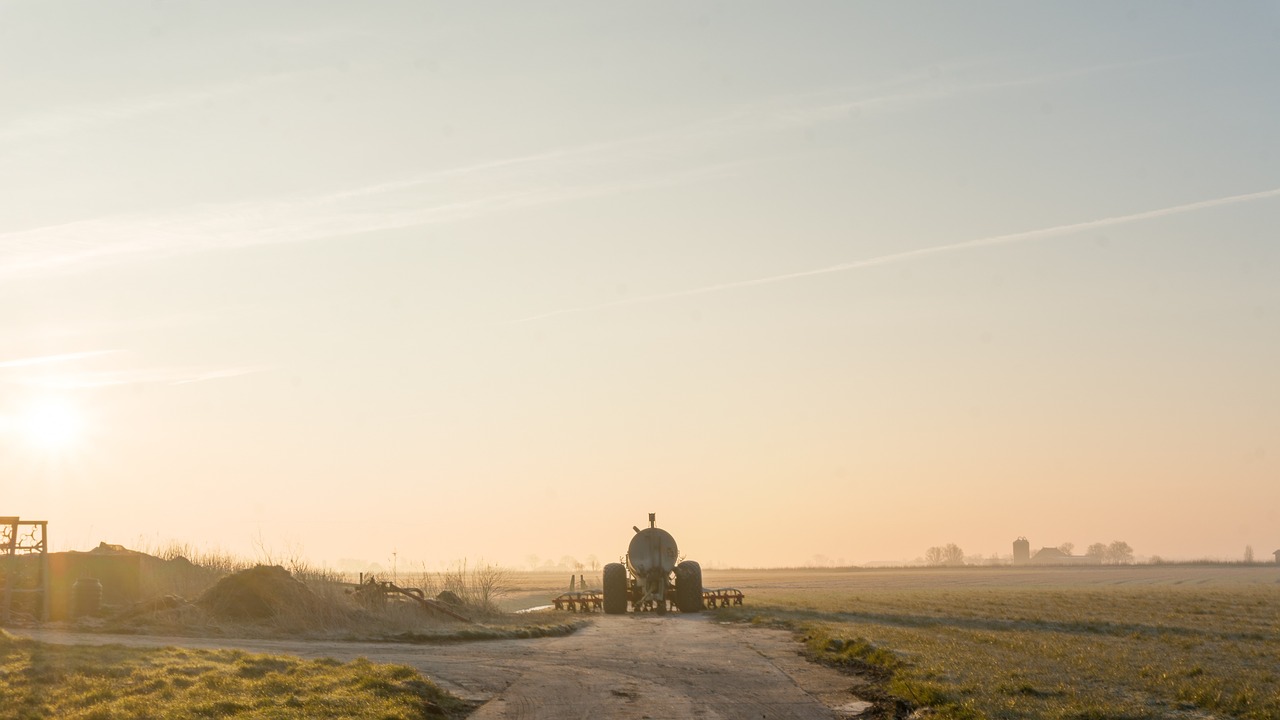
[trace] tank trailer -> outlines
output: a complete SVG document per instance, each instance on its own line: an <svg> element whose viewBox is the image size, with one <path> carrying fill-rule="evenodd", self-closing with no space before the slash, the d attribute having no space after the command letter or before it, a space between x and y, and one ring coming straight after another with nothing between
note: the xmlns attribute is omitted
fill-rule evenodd
<svg viewBox="0 0 1280 720"><path fill-rule="evenodd" d="M680 563L677 545L670 533L656 527L655 513L649 513L649 528L642 529L635 527L624 562L604 565L602 581L603 588L586 589L585 581L580 590L574 591L572 575L569 590L553 599L554 609L575 612L591 612L599 609L609 614L624 614L630 608L636 611L653 611L663 615L673 606L681 612L692 613L702 610L743 604L744 594L736 588L703 588L701 566L696 562L687 560Z"/></svg>
<svg viewBox="0 0 1280 720"><path fill-rule="evenodd" d="M652 610L663 615L671 605L685 613L699 612L705 606L701 567L697 562L690 560L678 562L679 554L675 538L665 530L656 527L655 513L649 513L649 528L632 527L635 532L630 542L624 563L608 563L603 569L603 611L608 614L626 613L629 604L636 611Z"/></svg>

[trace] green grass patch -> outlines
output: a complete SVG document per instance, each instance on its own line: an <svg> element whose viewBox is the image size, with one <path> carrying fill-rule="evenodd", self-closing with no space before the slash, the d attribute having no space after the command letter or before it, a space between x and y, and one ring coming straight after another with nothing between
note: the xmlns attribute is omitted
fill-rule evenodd
<svg viewBox="0 0 1280 720"><path fill-rule="evenodd" d="M378 720L464 717L473 707L436 687L410 667L373 663L365 659L344 663L328 659L315 660L227 651L46 644L0 633L0 716L22 720L56 717L89 720L115 720L162 717L180 720L206 718L344 718Z"/></svg>

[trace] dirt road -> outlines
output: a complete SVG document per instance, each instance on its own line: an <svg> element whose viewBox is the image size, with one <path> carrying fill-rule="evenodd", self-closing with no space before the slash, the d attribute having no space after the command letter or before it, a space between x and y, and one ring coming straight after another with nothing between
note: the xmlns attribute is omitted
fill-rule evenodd
<svg viewBox="0 0 1280 720"><path fill-rule="evenodd" d="M485 641L444 645L215 639L107 635L19 629L11 633L48 642L225 648L345 660L363 656L375 661L410 665L444 688L460 696L485 703L471 717L475 720L513 719L662 718L809 720L852 717L869 706L850 694L851 680L830 669L809 663L797 654L798 646L786 631L719 624L708 616L597 616L589 627L565 637L530 640Z"/></svg>

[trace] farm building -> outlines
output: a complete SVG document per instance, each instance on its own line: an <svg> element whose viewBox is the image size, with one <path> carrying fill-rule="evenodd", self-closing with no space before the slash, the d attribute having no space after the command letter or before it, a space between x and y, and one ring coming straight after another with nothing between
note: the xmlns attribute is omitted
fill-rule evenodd
<svg viewBox="0 0 1280 720"><path fill-rule="evenodd" d="M1024 537L1019 537L1013 544L1013 556L1015 565L1096 565L1101 563L1101 557L1070 555L1058 548L1044 546L1033 555L1030 552L1030 542Z"/></svg>
<svg viewBox="0 0 1280 720"><path fill-rule="evenodd" d="M1101 558L1097 556L1087 556L1068 555L1058 548L1052 547L1043 547L1030 558L1030 564L1039 565L1093 565L1100 564Z"/></svg>

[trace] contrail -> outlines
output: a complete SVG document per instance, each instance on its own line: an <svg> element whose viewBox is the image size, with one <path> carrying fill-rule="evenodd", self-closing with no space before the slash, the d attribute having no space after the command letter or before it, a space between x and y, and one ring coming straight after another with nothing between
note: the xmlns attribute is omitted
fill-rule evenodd
<svg viewBox="0 0 1280 720"><path fill-rule="evenodd" d="M31 357L0 361L0 369L66 362L120 352L116 350L95 350L52 355Z"/></svg>
<svg viewBox="0 0 1280 720"><path fill-rule="evenodd" d="M192 90L156 94L110 102L61 108L52 112L23 117L0 127L0 142L20 141L35 137L64 134L110 122L122 122L176 108L187 107L232 96L256 88L294 79L298 73L277 73L269 75L223 83Z"/></svg>
<svg viewBox="0 0 1280 720"><path fill-rule="evenodd" d="M517 319L515 323L528 322L566 314L579 313L620 306L638 304L787 281L801 278L842 272L975 248L1016 243L1174 215L1280 196L1280 187L1268 190L1218 198L1095 220L1055 226L888 254L866 259L819 268L739 281L723 283L680 291L625 299L594 305L563 309Z"/></svg>
<svg viewBox="0 0 1280 720"><path fill-rule="evenodd" d="M159 367L128 370L98 371L48 377L22 378L11 382L15 385L62 391L75 390L89 390L110 387L151 384L182 385L238 377L271 370L271 366L198 367Z"/></svg>

